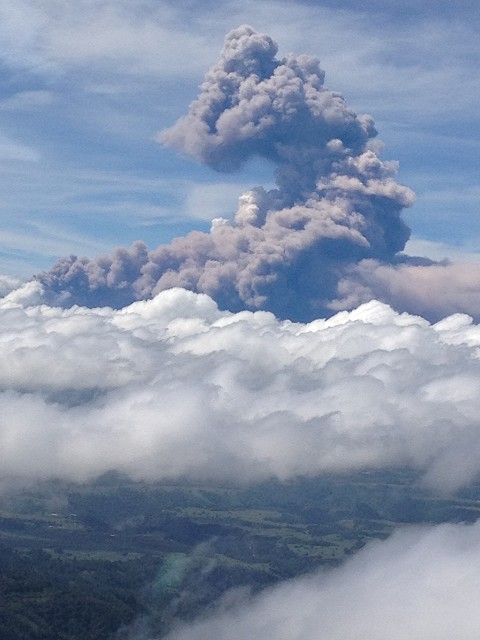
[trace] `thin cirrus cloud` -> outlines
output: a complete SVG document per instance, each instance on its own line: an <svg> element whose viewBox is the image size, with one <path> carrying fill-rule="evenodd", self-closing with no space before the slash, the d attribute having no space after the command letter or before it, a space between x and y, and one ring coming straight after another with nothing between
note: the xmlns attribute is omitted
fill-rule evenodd
<svg viewBox="0 0 480 640"><path fill-rule="evenodd" d="M174 54L180 44L185 52L197 50L204 39L192 33L181 29L182 10L170 6L168 2L148 3L133 10L129 2L105 2L94 3L84 0L67 7L57 0L43 0L37 3L27 0L16 2L6 1L1 8L2 25L0 32L4 58L10 65L27 67L40 74L55 75L73 67L82 66L93 61L98 69L115 66L121 61L123 73L178 73L178 57ZM184 67L185 72L192 73L192 65L191 60Z"/></svg>
<svg viewBox="0 0 480 640"><path fill-rule="evenodd" d="M36 163L40 161L41 156L38 150L19 141L13 139L9 136L0 132L0 162L11 162Z"/></svg>

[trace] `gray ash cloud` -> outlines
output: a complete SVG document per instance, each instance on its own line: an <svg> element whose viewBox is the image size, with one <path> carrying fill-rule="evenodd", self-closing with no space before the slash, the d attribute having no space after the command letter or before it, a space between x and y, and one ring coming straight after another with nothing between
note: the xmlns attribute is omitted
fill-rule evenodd
<svg viewBox="0 0 480 640"><path fill-rule="evenodd" d="M186 116L157 136L160 142L174 148L219 171L237 171L249 158L260 156L276 163L276 188L268 190L258 186L241 196L234 220L214 219L209 233L193 232L149 252L144 244L138 241L129 249L117 248L109 255L92 259L72 257L60 259L49 271L38 276L48 301L68 305L123 307L135 300L150 298L162 290L177 286L210 295L223 308L235 311L243 309L266 309L280 316L302 321L330 313L339 306L338 282L344 284L355 265L366 259L382 264L394 264L409 237L409 229L401 218L402 209L414 202L413 192L395 180L396 163L380 159L372 117L353 113L340 93L326 89L318 60L307 55L277 57L277 46L270 37L243 25L228 34L218 63L208 73Z"/></svg>

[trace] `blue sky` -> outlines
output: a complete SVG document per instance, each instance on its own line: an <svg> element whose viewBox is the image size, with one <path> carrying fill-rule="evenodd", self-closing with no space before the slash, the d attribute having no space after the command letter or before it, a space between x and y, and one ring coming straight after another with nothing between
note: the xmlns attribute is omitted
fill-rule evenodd
<svg viewBox="0 0 480 640"><path fill-rule="evenodd" d="M291 52L317 55L326 74L326 86L342 93L353 110L372 114L385 148L383 157L400 161L399 180L417 192L417 203L403 215L413 231L408 253L479 262L478 180L480 116L477 110L480 96L478 28L480 9L476 2L289 2L261 0L231 3L107 0L67 2L63 0L3 0L0 9L0 170L2 174L0 272L25 277L49 267L57 257L72 254L94 256L141 238L152 248L193 228L208 230L212 217L233 215L239 195L251 186L272 184L272 169L263 162L252 161L236 174L220 174L157 144L154 136L185 113L207 69L217 60L225 33L239 24L249 23L278 42L280 55Z"/></svg>

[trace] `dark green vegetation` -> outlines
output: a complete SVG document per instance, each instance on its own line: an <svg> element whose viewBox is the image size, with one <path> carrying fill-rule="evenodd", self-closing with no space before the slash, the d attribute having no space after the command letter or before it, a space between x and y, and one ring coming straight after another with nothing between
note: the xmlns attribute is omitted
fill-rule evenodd
<svg viewBox="0 0 480 640"><path fill-rule="evenodd" d="M91 485L67 485L56 481L0 496L0 637L4 640L122 640L133 637L131 629L139 630L140 637L160 636L175 619L200 615L230 588L244 586L254 590L322 566L334 566L371 539L386 537L394 527L415 523L474 521L480 516L480 485L453 498L440 498L420 489L412 473L397 469L389 472L365 472L358 475L299 480L285 484L271 482L248 488L240 488L170 483L151 485L131 482L111 473Z"/></svg>

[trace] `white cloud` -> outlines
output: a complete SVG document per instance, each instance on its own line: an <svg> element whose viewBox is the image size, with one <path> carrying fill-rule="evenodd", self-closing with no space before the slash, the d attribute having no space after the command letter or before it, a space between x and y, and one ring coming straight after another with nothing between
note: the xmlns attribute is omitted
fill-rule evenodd
<svg viewBox="0 0 480 640"><path fill-rule="evenodd" d="M74 250L82 253L94 251L97 253L101 251L106 251L109 246L79 234L64 232L58 227L57 228L44 224L32 225L31 231L22 233L6 231L3 232L0 241L0 250L7 252L13 252L15 249L40 255L45 256L51 259L69 250Z"/></svg>
<svg viewBox="0 0 480 640"><path fill-rule="evenodd" d="M53 102L54 98L54 93L44 90L33 90L31 91L21 91L7 98L0 100L0 110L10 110L14 111L21 110L30 110L47 106Z"/></svg>
<svg viewBox="0 0 480 640"><path fill-rule="evenodd" d="M480 252L473 250L475 249L472 245L462 246L452 246L445 243L430 240L413 238L407 242L404 252L410 255L427 257L436 261L448 260L457 263L476 263L480 262Z"/></svg>
<svg viewBox="0 0 480 640"><path fill-rule="evenodd" d="M40 154L38 150L19 141L13 139L9 136L1 132L0 133L0 161L5 161L10 162L15 161L31 163L32 162L37 163L40 159Z"/></svg>
<svg viewBox="0 0 480 640"><path fill-rule="evenodd" d="M28 277L39 270L48 268L57 257L70 254L92 256L107 253L119 242L129 244L145 233L139 226L145 223L162 225L182 221L189 211L182 211L182 199L197 188L195 181L182 178L146 177L139 172L116 170L76 169L70 165L60 167L50 162L15 162L5 160L0 169L3 174L2 197L0 204L0 221L2 228L0 239L0 251L4 254L2 259L3 271L8 267L5 256L12 256L10 272ZM34 149L29 153L24 148L7 144L3 148L0 136L0 161L3 153L31 160L35 160ZM232 210L236 204L233 198Z"/></svg>
<svg viewBox="0 0 480 640"><path fill-rule="evenodd" d="M185 202L184 206L185 214L189 217L207 220L211 220L216 217L231 217L235 204L241 195L249 189L249 185L245 184L222 182L208 184L197 184L192 185Z"/></svg>
<svg viewBox="0 0 480 640"><path fill-rule="evenodd" d="M259 637L269 640L354 640L362 639L377 640L449 640L456 638L463 640L477 640L480 621L478 602L480 595L480 523L473 526L449 525L400 531L386 541L372 543L339 568L286 582L249 599L244 598L229 606L225 605L205 620L179 627L167 636L168 640L248 640Z"/></svg>
<svg viewBox="0 0 480 640"><path fill-rule="evenodd" d="M427 482L440 489L452 490L470 481L480 469L477 453L480 440L478 421L480 390L480 329L464 316L454 316L435 327L415 316L399 315L381 303L370 303L354 311L304 325L277 321L270 313L221 313L210 298L180 290L167 290L151 301L140 302L120 310L74 308L66 310L44 306L20 307L38 302L39 286L31 283L5 297L1 306L0 397L0 457L3 474L88 479L110 469L121 469L136 478L180 477L255 480L273 476L284 479L296 476L402 464L425 470Z"/></svg>
<svg viewBox="0 0 480 640"><path fill-rule="evenodd" d="M338 88L357 95L360 102L366 86L381 100L375 110L396 109L401 99L403 109L415 110L415 119L423 115L475 107L475 92L470 82L471 73L475 71L478 54L476 25L478 16L459 8L454 17L444 17L432 7L415 20L387 19L388 13L352 6L339 10L318 4L248 0L241 4L226 1L221 6L194 2L184 6L165 1L132 3L125 0L79 1L67 4L59 0L5 0L0 10L1 23L0 36L4 58L11 64L28 66L40 72L58 72L69 68L88 65L91 72L107 67L116 73L151 74L199 79L217 56L224 33L240 23L250 23L259 30L265 30L281 43L283 51L303 51L320 56L322 64ZM371 110L371 93L370 103L357 107ZM435 64L432 63L431 51L435 51ZM433 95L443 96L441 100L432 99ZM419 98L423 107L419 113Z"/></svg>
<svg viewBox="0 0 480 640"><path fill-rule="evenodd" d="M40 73L56 74L74 66L94 64L101 68L121 65L123 73L161 73L165 75L177 75L181 69L189 76L192 72L192 63L198 70L204 61L202 53L207 44L206 36L185 28L182 10L177 7L173 8L166 2L146 2L141 6L124 1L103 0L99 2L84 0L66 4L60 0L43 0L36 2L29 0L5 0L0 10L1 25L0 36L4 58L9 64L29 67Z"/></svg>
<svg viewBox="0 0 480 640"><path fill-rule="evenodd" d="M0 275L0 297L3 297L7 295L11 292L18 289L22 284L21 279L7 275Z"/></svg>

